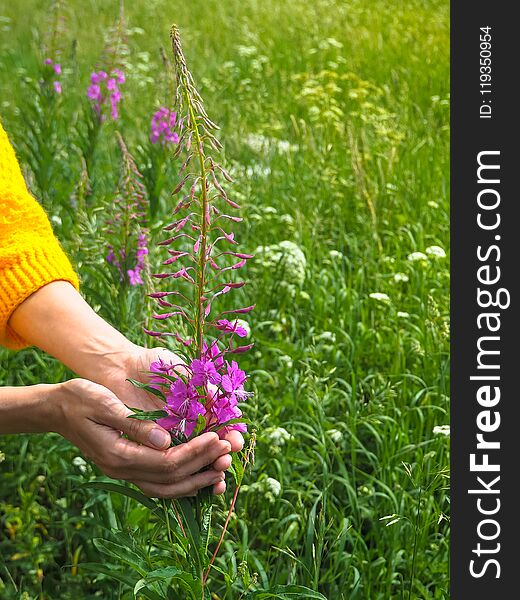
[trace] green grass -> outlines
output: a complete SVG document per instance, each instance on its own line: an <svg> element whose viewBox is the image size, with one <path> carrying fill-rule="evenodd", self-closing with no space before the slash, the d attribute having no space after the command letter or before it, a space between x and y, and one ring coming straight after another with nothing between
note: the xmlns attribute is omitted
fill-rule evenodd
<svg viewBox="0 0 520 600"><path fill-rule="evenodd" d="M305 282L293 282L291 270L271 265L262 251L247 273L251 282L242 295L258 305L251 318L255 348L240 364L250 373L255 394L246 412L258 425L257 460L240 499L218 566L233 576L244 560L261 583L297 583L320 591L332 600L448 598L449 503L448 498L449 438L433 434L434 426L448 424L449 364L449 257L412 262L407 256L435 245L448 251L449 235L449 9L446 1L323 0L287 2L244 0L174 2L145 0L130 2L124 11L131 31L122 120L117 123L144 174L152 172L148 125L153 111L163 103L168 89L158 49L168 46L169 24L178 23L187 57L211 118L221 125L224 160L237 181L233 188L246 221L236 232L245 252L291 239L306 257ZM100 59L106 31L117 20L118 1L70 0L62 36L63 95L58 103L38 93L49 2L34 0L0 1L0 116L17 150L30 187L47 209L57 234L79 270L84 294L100 313L136 341L143 341L140 325L145 307L137 289L122 294L104 259L103 225L118 178L119 156L112 123L104 125L91 160L92 194L77 208L86 142L89 113L85 92L91 70ZM0 556L0 597L53 599L132 598L128 589L81 569L75 574L70 564L100 560L92 540L117 525L145 539L151 527L144 511L126 500L78 486L96 471L70 463L78 452L57 435L4 437L0 443ZM0 383L16 385L60 381L72 375L54 360L34 350L0 354ZM177 164L168 165L151 226L158 240L167 217ZM238 586L227 592L216 583L221 598L239 598ZM272 441L281 426L292 436L283 443ZM274 496L268 477L280 482L280 494ZM373 292L388 294L388 302L369 297ZM159 265L162 253L151 257Z"/></svg>

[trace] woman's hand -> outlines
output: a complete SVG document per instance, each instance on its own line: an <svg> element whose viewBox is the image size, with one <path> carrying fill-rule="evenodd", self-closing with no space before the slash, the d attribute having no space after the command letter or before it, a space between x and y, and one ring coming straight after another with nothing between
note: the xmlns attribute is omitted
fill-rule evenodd
<svg viewBox="0 0 520 600"><path fill-rule="evenodd" d="M131 412L113 392L102 386L83 379L74 379L55 386L49 386L55 408L55 418L56 426L52 428L78 447L86 457L92 460L107 476L132 482L148 496L166 498L195 495L199 489L212 485L215 494L225 492L224 471L231 465L230 442L219 439L217 433L206 433L184 444L170 448L170 434L154 422L129 419ZM121 432L127 435L130 439L123 438ZM210 465L209 470L198 472ZM130 406L132 401L126 399Z"/></svg>

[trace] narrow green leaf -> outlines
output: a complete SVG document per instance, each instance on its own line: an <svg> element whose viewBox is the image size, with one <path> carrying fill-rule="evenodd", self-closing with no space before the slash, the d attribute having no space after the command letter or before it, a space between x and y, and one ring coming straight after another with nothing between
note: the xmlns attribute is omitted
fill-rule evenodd
<svg viewBox="0 0 520 600"><path fill-rule="evenodd" d="M155 421L168 415L169 414L162 410L158 410L154 411L150 411L146 412L144 411L130 415L126 418L128 418L139 420L148 420Z"/></svg>
<svg viewBox="0 0 520 600"><path fill-rule="evenodd" d="M328 599L320 593L303 586L295 585L280 585L268 590L259 590L247 593L243 598L243 600L265 600L273 598L283 599L326 600Z"/></svg>
<svg viewBox="0 0 520 600"><path fill-rule="evenodd" d="M164 402L165 402L165 397L163 393L159 390L155 388L150 386L149 384L145 384L141 382L131 379L126 379L136 387L140 389L143 389L152 394L158 397Z"/></svg>
<svg viewBox="0 0 520 600"><path fill-rule="evenodd" d="M118 493L125 496L130 497L154 512L155 515L163 521L165 520L164 516L162 513L162 508L152 499L146 496L133 488L119 484L103 481L92 481L81 485L81 487L101 490L111 492Z"/></svg>
<svg viewBox="0 0 520 600"><path fill-rule="evenodd" d="M129 566L139 573L142 577L146 575L147 570L147 566L140 556L128 548L102 538L94 538L93 541L95 547L101 552L117 559Z"/></svg>

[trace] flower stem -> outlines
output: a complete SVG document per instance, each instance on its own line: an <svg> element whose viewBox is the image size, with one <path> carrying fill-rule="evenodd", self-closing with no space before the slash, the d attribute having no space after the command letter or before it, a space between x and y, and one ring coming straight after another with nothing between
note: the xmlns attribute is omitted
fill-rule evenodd
<svg viewBox="0 0 520 600"><path fill-rule="evenodd" d="M217 556L226 533L229 522L237 500L242 481L242 477L238 482L229 508L222 532L215 550L209 563L203 578L203 583L205 584L209 575L212 566ZM253 433L251 440L244 459L244 472L251 459L255 445L255 434Z"/></svg>

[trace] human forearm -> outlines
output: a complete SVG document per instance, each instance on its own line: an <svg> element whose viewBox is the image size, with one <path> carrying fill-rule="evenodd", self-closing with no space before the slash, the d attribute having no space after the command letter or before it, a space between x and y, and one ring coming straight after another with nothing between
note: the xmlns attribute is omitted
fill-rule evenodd
<svg viewBox="0 0 520 600"><path fill-rule="evenodd" d="M124 367L124 363L138 348L119 332L98 316L75 289L67 282L57 281L43 287L28 298L13 312L8 325L25 340L55 357L79 375L101 384L106 384L111 373Z"/></svg>
<svg viewBox="0 0 520 600"><path fill-rule="evenodd" d="M59 385L40 384L26 387L0 387L0 434L27 433L39 433L57 430L57 406L54 400Z"/></svg>

